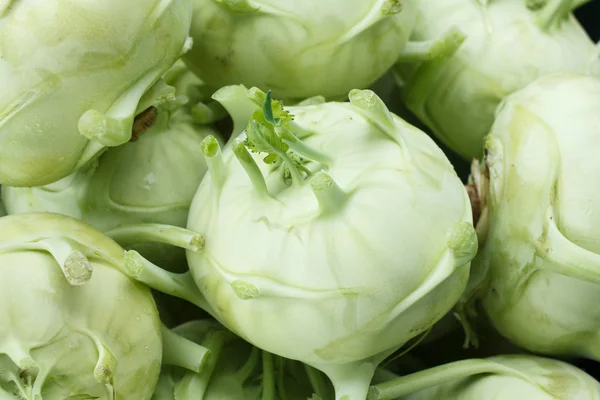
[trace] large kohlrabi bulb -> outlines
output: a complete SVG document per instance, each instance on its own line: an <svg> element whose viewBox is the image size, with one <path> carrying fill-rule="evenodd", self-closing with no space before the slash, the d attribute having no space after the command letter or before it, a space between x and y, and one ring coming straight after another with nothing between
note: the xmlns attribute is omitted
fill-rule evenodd
<svg viewBox="0 0 600 400"><path fill-rule="evenodd" d="M48 184L65 177L92 159L107 146L118 146L130 140L134 126L134 118L150 107L155 99L168 95L167 87L159 79L189 46L188 36L192 13L191 0L144 0L122 1L69 0L21 1L0 1L0 179L0 183L16 186L38 186Z"/></svg>
<svg viewBox="0 0 600 400"><path fill-rule="evenodd" d="M423 63L417 66L400 62L395 69L403 90L403 98L407 105L433 132L446 145L466 159L480 157L483 151L483 139L493 123L495 109L503 98L545 74L563 71L586 72L595 68L594 58L598 59L598 52L590 39L571 13L572 6L582 2L569 0L542 0L538 1L516 0L417 0L419 16L412 35L413 40L425 40L437 38L439 34L454 26L464 32L467 38L453 55L443 60Z"/></svg>
<svg viewBox="0 0 600 400"><path fill-rule="evenodd" d="M344 97L352 88L366 88L380 77L406 52L411 59L430 56L427 43L417 49L407 45L415 16L415 0L302 0L193 0L194 12L191 35L194 39L194 47L183 57L190 67L210 86L216 89L226 85L241 84L272 90L275 96L286 99L302 99L318 95L330 98ZM454 34L449 37L453 39L458 35Z"/></svg>
<svg viewBox="0 0 600 400"><path fill-rule="evenodd" d="M385 382L372 387L368 400L512 400L516 399L539 400L596 400L600 398L600 383L585 372L568 363L552 359L526 355L505 355L481 359L464 360L443 365Z"/></svg>
<svg viewBox="0 0 600 400"><path fill-rule="evenodd" d="M454 306L465 286L477 244L467 193L444 154L427 135L392 114L372 91L351 91L349 103L332 102L284 109L261 91L228 86L216 94L234 115L233 97L239 96L237 105L244 114L251 99L257 104L247 130L221 151L215 139L208 137L203 144L209 170L202 182L192 204L187 227L207 238L203 251L187 256L194 280L218 319L228 328L257 347L286 358L302 361L326 373L335 385L337 400L364 400L374 370L382 360L412 338L424 332ZM160 272L139 262L134 271L144 281L153 281ZM171 293L182 293L180 285L172 285Z"/></svg>
<svg viewBox="0 0 600 400"><path fill-rule="evenodd" d="M185 227L192 199L207 168L202 152L202 140L209 135L219 136L213 128L194 124L185 110L181 109L172 114L159 111L156 122L138 141L107 150L96 162L90 164L64 179L46 186L29 188L2 186L2 196L9 214L46 211L68 215L81 220L107 233L125 247L135 248L152 261L171 270L186 268L185 253L180 249L175 249L171 246L152 243L142 243L148 238L143 235L138 236L140 243L121 240L123 233L135 240L137 236L127 234L132 225L151 223Z"/></svg>
<svg viewBox="0 0 600 400"><path fill-rule="evenodd" d="M125 272L125 251L111 239L80 221L59 214L43 213L0 217L0 292L3 298L0 308L0 398L31 400L95 399L108 400L131 399L150 399L159 376L161 363L173 364L199 371L207 361L208 350L176 335L162 326L153 298L148 288L131 279Z"/></svg>
<svg viewBox="0 0 600 400"><path fill-rule="evenodd" d="M474 286L488 316L498 331L514 343L528 350L551 355L576 355L600 360L600 308L596 307L600 302L600 189L596 183L600 170L600 80L587 76L561 73L543 77L507 98L499 108L495 123L486 141L485 172L473 175L484 203L483 216L478 225L484 244L473 265L477 275L484 277L479 284Z"/></svg>

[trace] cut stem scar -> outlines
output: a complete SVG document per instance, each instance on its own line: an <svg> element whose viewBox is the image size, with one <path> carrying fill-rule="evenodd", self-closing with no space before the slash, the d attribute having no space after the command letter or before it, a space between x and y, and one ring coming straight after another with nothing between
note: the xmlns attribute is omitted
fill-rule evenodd
<svg viewBox="0 0 600 400"><path fill-rule="evenodd" d="M163 224L156 224L149 223L145 224L137 224L127 225L110 230L105 234L123 247L127 247L136 244L149 242L152 243L163 243L186 249L195 252L202 251L204 247L204 238L197 233L184 228Z"/></svg>
<svg viewBox="0 0 600 400"><path fill-rule="evenodd" d="M82 285L88 282L92 278L93 268L89 261L82 251L78 248L80 245L67 238L48 238L38 242L41 247L50 253L59 265L67 281L72 285Z"/></svg>

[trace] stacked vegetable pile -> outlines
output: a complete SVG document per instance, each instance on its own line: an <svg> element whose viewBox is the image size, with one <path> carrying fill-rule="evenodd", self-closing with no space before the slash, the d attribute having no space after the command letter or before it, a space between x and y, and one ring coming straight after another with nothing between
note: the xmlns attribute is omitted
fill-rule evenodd
<svg viewBox="0 0 600 400"><path fill-rule="evenodd" d="M0 0L0 181L2 197L0 235L0 399L273 400L600 399L600 265L600 48L572 13L577 8L600 27L599 0L103 0Z"/></svg>

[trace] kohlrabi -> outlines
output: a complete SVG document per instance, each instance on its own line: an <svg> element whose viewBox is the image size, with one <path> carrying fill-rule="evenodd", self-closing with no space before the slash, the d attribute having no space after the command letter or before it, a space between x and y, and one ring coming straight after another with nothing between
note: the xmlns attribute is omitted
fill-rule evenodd
<svg viewBox="0 0 600 400"><path fill-rule="evenodd" d="M190 45L188 37L192 14L191 0L76 1L60 0L0 1L0 173L0 183L16 186L37 186L51 183L65 177L91 160L108 146L117 146L125 143L152 118L151 107L155 99L169 95L168 87L159 79ZM134 124L135 115L140 115L138 124Z"/></svg>
<svg viewBox="0 0 600 400"><path fill-rule="evenodd" d="M433 132L446 145L466 159L481 156L483 149L483 138L489 131L494 119L494 111L502 99L506 96L545 74L562 71L585 72L594 70L599 73L596 62L600 53L571 13L572 8L586 1L558 0L417 0L419 14L411 39L416 40L433 40L454 25L466 34L466 39L453 55L444 59L417 65L400 62L394 68L403 91L403 98L407 105Z"/></svg>
<svg viewBox="0 0 600 400"><path fill-rule="evenodd" d="M366 88L386 72L398 59L417 60L430 58L433 53L447 52L455 47L460 35L456 32L444 32L431 43L407 44L415 19L415 1L389 0L193 0L194 8L191 35L194 39L194 45L184 58L190 67L209 85L216 89L226 85L242 84L272 91L276 97L287 99L300 99L320 95L330 98L342 98L353 88Z"/></svg>
<svg viewBox="0 0 600 400"><path fill-rule="evenodd" d="M151 243L142 243L147 239L144 235L137 237L128 233L133 225L147 223L156 223L180 227L185 227L191 201L206 170L206 165L202 151L202 141L207 135L219 136L211 127L194 124L191 117L186 109L168 110L169 102L158 106L157 119L153 126L136 141L109 149L97 160L83 167L73 174L57 182L45 186L29 188L2 186L2 196L9 214L46 211L64 214L77 218L107 233L125 247L135 248L152 261L173 270L186 265L183 250ZM135 242L120 240L124 233Z"/></svg>
<svg viewBox="0 0 600 400"><path fill-rule="evenodd" d="M600 189L596 183L600 170L600 80L587 76L562 73L543 77L505 99L498 110L495 122L486 141L485 169L474 168L473 179L483 211L477 227L483 243L481 250L473 264L473 291L496 329L515 344L528 350L551 355L582 356L600 360L600 296Z"/></svg>
<svg viewBox="0 0 600 400"><path fill-rule="evenodd" d="M251 108L255 110L244 132L221 150L215 138L204 139L204 151L209 169L193 201L187 227L207 238L204 249L196 254L188 251L188 261L194 280L218 319L228 328L257 347L286 358L302 361L326 373L334 384L337 400L364 400L374 370L381 361L411 339L425 331L451 309L464 290L477 244L468 196L447 158L426 134L392 114L372 91L353 90L349 101L284 108L258 89L245 90L226 87L214 96L221 99L242 94L236 101L243 115ZM185 296L182 277L166 274L130 252L128 266L132 275L158 289Z"/></svg>
<svg viewBox="0 0 600 400"><path fill-rule="evenodd" d="M153 298L148 288L131 279L125 272L125 251L107 236L78 220L51 212L0 217L0 289L3 299L0 309L0 398L30 400L98 399L105 400L134 399L150 399L159 376L161 363L179 365L199 372L207 360L208 350L169 331L162 326Z"/></svg>
<svg viewBox="0 0 600 400"><path fill-rule="evenodd" d="M370 390L367 400L513 400L517 399L538 400L600 400L600 383L585 372L565 362L546 358L522 355L504 355L481 359L474 359L459 361L425 370L375 385Z"/></svg>

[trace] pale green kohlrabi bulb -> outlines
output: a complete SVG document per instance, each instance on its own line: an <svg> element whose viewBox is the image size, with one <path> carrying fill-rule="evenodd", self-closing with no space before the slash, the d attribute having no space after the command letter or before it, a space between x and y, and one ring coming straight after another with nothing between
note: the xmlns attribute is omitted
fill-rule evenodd
<svg viewBox="0 0 600 400"><path fill-rule="evenodd" d="M2 197L9 214L33 212L53 212L67 215L80 219L106 233L126 248L135 248L152 261L171 270L187 269L184 251L168 245L145 243L148 238L140 224L162 224L185 228L190 205L197 189L207 169L202 150L202 141L207 135L219 136L212 127L194 124L186 111L180 108L174 114L159 110L155 124L137 141L107 150L99 159L60 181L45 186L29 188L2 186ZM131 235L132 228L139 230L140 235Z"/></svg>
<svg viewBox="0 0 600 400"><path fill-rule="evenodd" d="M584 30L571 13L572 7L582 1L562 0L541 0L537 1L517 0L417 0L419 16L412 37L415 41L435 38L450 27L455 25L468 37L453 55L443 60L422 63L418 66L402 63L397 64L395 68L406 104L433 132L443 143L466 159L481 157L483 150L483 138L489 131L494 119L494 111L503 98L545 74L562 71L585 72L594 70L600 75L596 62L600 54Z"/></svg>
<svg viewBox="0 0 600 400"><path fill-rule="evenodd" d="M585 372L568 363L552 359L526 355L503 355L482 359L473 359L454 362L398 378L373 386L367 400L513 400L517 399L538 400L600 400L600 383Z"/></svg>
<svg viewBox="0 0 600 400"><path fill-rule="evenodd" d="M106 400L150 399L159 376L161 363L174 364L199 371L207 361L208 350L176 335L162 326L150 289L129 278L125 271L125 250L102 233L75 219L57 214L34 214L0 217L0 292L3 298L0 308L0 398L30 400L96 399Z"/></svg>
<svg viewBox="0 0 600 400"><path fill-rule="evenodd" d="M22 1L9 0L0 2L0 104L0 183L15 186L38 186L48 184L65 177L92 159L108 146L118 146L130 140L135 116L151 106L155 99L168 95L168 87L159 79L190 46L188 37L192 13L191 0L144 0L122 1L68 0Z"/></svg>
<svg viewBox="0 0 600 400"><path fill-rule="evenodd" d="M496 120L486 141L485 171L474 175L484 207L478 227L484 243L473 265L475 276L482 276L480 283L473 286L490 320L499 332L520 347L544 354L582 356L600 360L600 297L600 189L596 182L600 173L600 80L587 76L562 73L543 77L507 98L498 109Z"/></svg>
<svg viewBox="0 0 600 400"><path fill-rule="evenodd" d="M286 108L257 89L226 87L215 98L237 97L238 107L245 113L252 98L255 111L244 134L229 142L222 153L215 139L206 138L204 151L209 169L189 209L188 228L206 237L205 248L196 255L188 251L188 263L196 283L218 318L228 328L257 347L286 358L302 361L326 373L335 385L337 400L364 400L372 375L378 363L412 338L424 332L454 306L465 286L477 244L468 196L447 158L426 134L391 114L373 91L351 91L349 104L336 102ZM152 266L136 263L132 253L130 269L145 282L160 274ZM225 102L231 114L235 114L232 98ZM173 284L170 292L181 295L180 285Z"/></svg>
<svg viewBox="0 0 600 400"><path fill-rule="evenodd" d="M216 89L226 85L242 84L272 91L274 96L288 100L305 98L320 95L330 98L343 98L353 88L366 88L380 77L399 59L406 57L412 60L431 57L428 44L421 44L418 48L407 45L415 17L415 0L326 0L193 0L194 10L191 32L195 42L193 48L183 58L206 84ZM442 34L444 42L454 42L459 35L453 31L450 35ZM457 46L450 43L450 49Z"/></svg>

